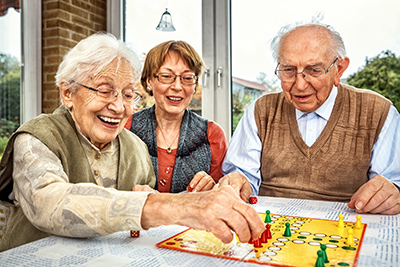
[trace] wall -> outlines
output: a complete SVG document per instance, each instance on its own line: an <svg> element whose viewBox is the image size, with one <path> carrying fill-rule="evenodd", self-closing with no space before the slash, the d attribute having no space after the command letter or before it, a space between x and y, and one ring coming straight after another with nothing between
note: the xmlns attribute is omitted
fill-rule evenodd
<svg viewBox="0 0 400 267"><path fill-rule="evenodd" d="M42 0L42 7L42 74L43 105L42 110L45 113L52 113L60 104L59 92L55 84L55 75L64 55L82 39L96 32L106 30L107 20L106 16L107 6L106 0L89 0L85 1L73 0Z"/></svg>

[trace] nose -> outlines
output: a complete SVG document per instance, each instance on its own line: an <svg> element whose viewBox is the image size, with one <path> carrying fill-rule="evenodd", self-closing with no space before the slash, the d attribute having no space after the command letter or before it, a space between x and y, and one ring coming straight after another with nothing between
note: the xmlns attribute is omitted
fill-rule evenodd
<svg viewBox="0 0 400 267"><path fill-rule="evenodd" d="M298 72L296 75L295 84L298 89L302 90L306 89L308 85L308 81L306 79L306 75L302 72Z"/></svg>
<svg viewBox="0 0 400 267"><path fill-rule="evenodd" d="M124 108L124 103L123 98L121 92L117 92L113 101L110 101L109 105L108 105L110 109L115 111L116 114L120 114L120 113L124 112L125 106Z"/></svg>
<svg viewBox="0 0 400 267"><path fill-rule="evenodd" d="M175 78L175 80L172 84L172 85L174 89L178 89L178 90L182 89L182 85L181 76L179 75L178 74Z"/></svg>

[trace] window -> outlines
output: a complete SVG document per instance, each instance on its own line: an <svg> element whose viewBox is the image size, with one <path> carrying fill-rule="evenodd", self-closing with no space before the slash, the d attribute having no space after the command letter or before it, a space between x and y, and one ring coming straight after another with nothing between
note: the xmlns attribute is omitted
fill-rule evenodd
<svg viewBox="0 0 400 267"><path fill-rule="evenodd" d="M388 50L400 56L400 40L397 35L400 24L400 2L393 0L356 0L352 1L340 0L332 2L314 0L274 2L262 0L237 0L157 1L124 0L134 10L126 12L126 41L136 43L140 51L146 52L146 48L139 42L153 42L152 46L163 40L177 38L178 32L184 34L179 37L193 45L202 56L207 66L207 71L202 78L202 116L214 120L221 125L229 139L245 108L261 94L280 91L280 83L273 73L276 65L272 58L269 42L283 25L300 21L316 21L332 25L343 37L351 63L343 76L345 83L347 77L363 68L367 58L377 57L382 51ZM174 25L177 29L175 35L154 31L166 6L171 13ZM199 22L193 23L194 17ZM135 23L131 27L128 23Z"/></svg>
<svg viewBox="0 0 400 267"><path fill-rule="evenodd" d="M20 42L21 16L18 1L10 2L10 6L2 6L1 9L5 11L0 14L0 31L2 36L2 40L0 43L0 157L2 154L6 144L10 136L20 124L20 84L21 70L20 66L21 62L21 47Z"/></svg>
<svg viewBox="0 0 400 267"><path fill-rule="evenodd" d="M124 34L124 40L128 43L133 45L143 63L146 55L149 50L160 43L170 40L183 40L189 43L198 52L201 57L202 52L201 45L202 36L201 31L201 0L190 1L180 0L165 2L157 0L139 1L141 0L126 0L123 12L125 20ZM174 31L163 31L155 30L160 21L162 14L167 10L171 15L173 24L176 30ZM201 90L197 90L192 99L189 109L201 115ZM146 92L141 92L145 97L143 103L143 107L149 107L154 103L153 98L148 96Z"/></svg>

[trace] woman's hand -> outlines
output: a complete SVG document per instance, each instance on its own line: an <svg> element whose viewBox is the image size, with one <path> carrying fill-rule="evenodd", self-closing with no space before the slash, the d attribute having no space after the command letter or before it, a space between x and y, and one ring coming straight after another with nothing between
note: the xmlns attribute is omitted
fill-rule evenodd
<svg viewBox="0 0 400 267"><path fill-rule="evenodd" d="M200 171L194 176L192 180L189 184L187 188L187 191L192 192L197 192L211 190L214 186L216 183L212 177L205 172L204 171Z"/></svg>

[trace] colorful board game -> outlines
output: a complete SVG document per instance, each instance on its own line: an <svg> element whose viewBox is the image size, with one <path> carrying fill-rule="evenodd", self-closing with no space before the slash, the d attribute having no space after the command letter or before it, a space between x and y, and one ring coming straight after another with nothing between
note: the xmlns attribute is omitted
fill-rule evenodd
<svg viewBox="0 0 400 267"><path fill-rule="evenodd" d="M248 243L240 243L236 237L230 244L224 244L211 233L190 228L176 235L157 244L156 246L171 249L240 261L276 266L356 266L367 224L361 223L359 215L356 222L344 222L341 215L338 221L327 220L272 214L268 212L264 214L259 214L266 224L266 230L262 235L259 240Z"/></svg>

